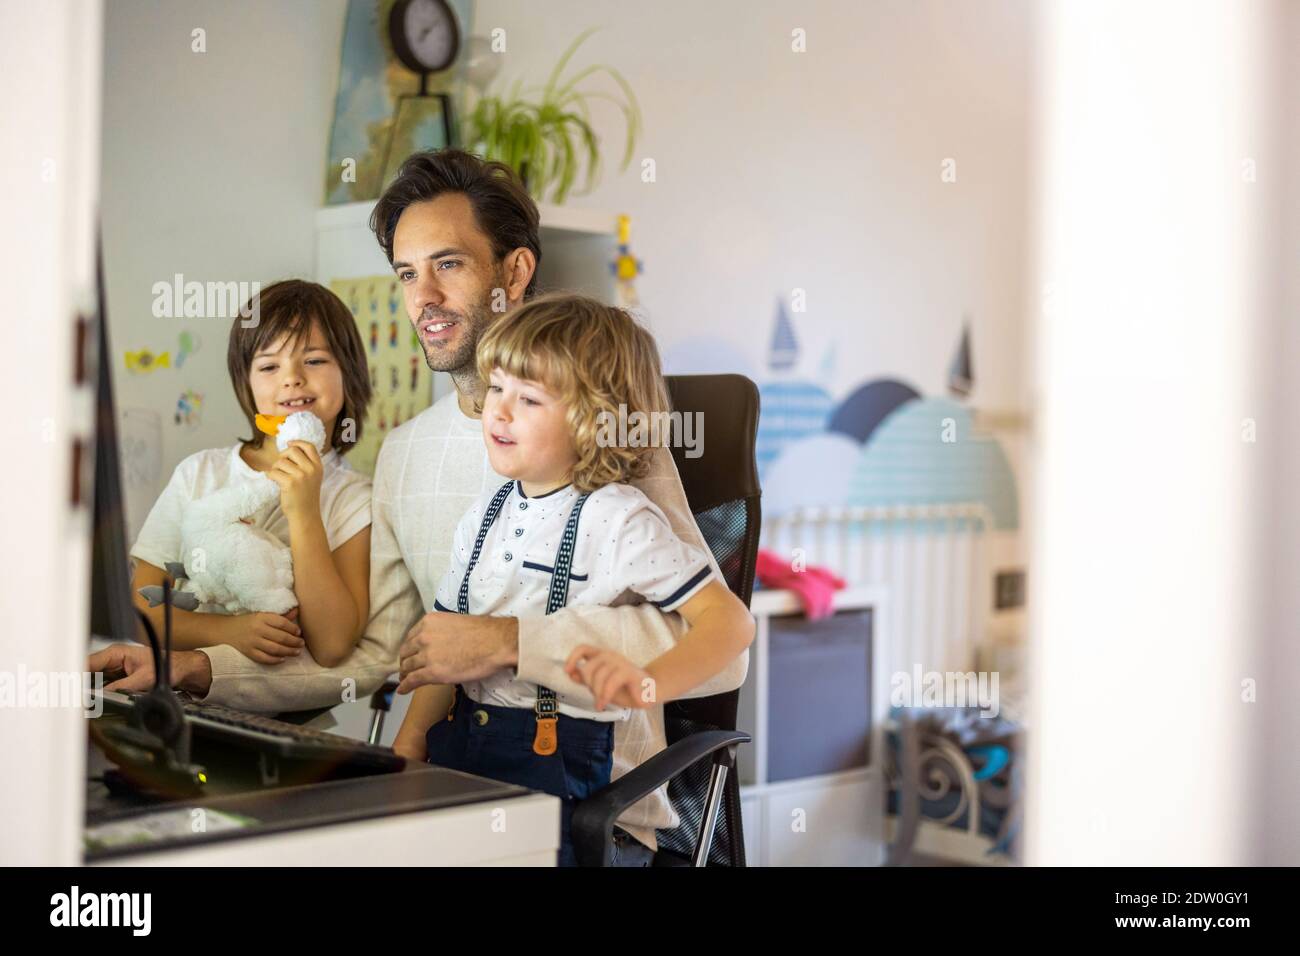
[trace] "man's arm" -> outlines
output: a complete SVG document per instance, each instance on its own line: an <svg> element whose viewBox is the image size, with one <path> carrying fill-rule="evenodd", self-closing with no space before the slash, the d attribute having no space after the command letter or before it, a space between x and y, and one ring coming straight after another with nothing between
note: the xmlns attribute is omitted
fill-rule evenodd
<svg viewBox="0 0 1300 956"><path fill-rule="evenodd" d="M291 711L338 705L348 691L357 699L376 690L398 667L397 650L410 627L421 617L423 610L419 592L405 564L396 538L394 504L389 491L397 485L386 445L380 449L373 486L370 573L371 617L357 646L345 661L334 667L322 667L305 654L272 666L257 664L226 644L200 650L211 660L212 684L203 702L217 703L245 710L261 712Z"/></svg>
<svg viewBox="0 0 1300 956"><path fill-rule="evenodd" d="M664 613L651 604L612 608L573 606L543 617L518 620L517 672L520 678L549 687L579 707L595 707L590 689L569 679L563 666L576 646L587 644L616 651L641 668L673 648L686 632L687 626L678 613ZM704 552L719 582L724 579L691 514L670 450L656 447L648 476L633 483L662 510L678 538ZM748 649L718 674L682 697L704 697L739 689L747 674Z"/></svg>
<svg viewBox="0 0 1300 956"><path fill-rule="evenodd" d="M385 648L377 642L362 640L344 663L332 668L323 668L307 655L286 659L283 664L267 665L254 662L229 645L217 645L197 650L209 658L212 680L207 696L195 697L205 703L216 703L246 711L273 713L335 706L347 700L359 700L376 690L395 669L395 648Z"/></svg>
<svg viewBox="0 0 1300 956"><path fill-rule="evenodd" d="M520 678L551 688L576 706L594 709L595 702L589 688L570 679L564 671L564 665L573 649L584 643L616 651L638 666L644 667L674 647L687 630L685 623L677 613L664 614L651 604L611 608L578 606L566 608L544 617L520 619L518 623L518 674ZM748 655L748 649L712 678L680 697L690 698L710 696L735 690L743 684L747 673Z"/></svg>

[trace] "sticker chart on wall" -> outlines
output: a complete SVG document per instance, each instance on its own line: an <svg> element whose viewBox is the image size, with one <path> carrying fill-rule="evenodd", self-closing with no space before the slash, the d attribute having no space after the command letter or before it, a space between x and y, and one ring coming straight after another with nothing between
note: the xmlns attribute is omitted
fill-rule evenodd
<svg viewBox="0 0 1300 956"><path fill-rule="evenodd" d="M372 397L360 438L346 459L353 469L372 476L380 447L387 434L428 407L432 400L432 376L415 333L406 315L399 288L391 275L339 280L331 281L331 288L347 305L357 323L366 355L372 389Z"/></svg>

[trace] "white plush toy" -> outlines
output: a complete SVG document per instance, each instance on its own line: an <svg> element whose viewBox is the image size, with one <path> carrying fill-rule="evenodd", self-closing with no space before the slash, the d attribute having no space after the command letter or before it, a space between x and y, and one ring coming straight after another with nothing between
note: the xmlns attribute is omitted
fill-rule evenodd
<svg viewBox="0 0 1300 956"><path fill-rule="evenodd" d="M175 579L188 579L188 583L172 593L172 606L192 611L201 604L217 604L232 614L264 611L283 615L296 606L290 549L271 533L240 520L253 516L279 499L279 486L263 473L237 482L189 504L181 520L181 551L185 565L169 563L165 570ZM277 447L283 452L293 440L306 440L324 454L326 436L323 423L312 412L290 414L279 426L275 434ZM162 587L154 586L139 589L153 607L162 602Z"/></svg>

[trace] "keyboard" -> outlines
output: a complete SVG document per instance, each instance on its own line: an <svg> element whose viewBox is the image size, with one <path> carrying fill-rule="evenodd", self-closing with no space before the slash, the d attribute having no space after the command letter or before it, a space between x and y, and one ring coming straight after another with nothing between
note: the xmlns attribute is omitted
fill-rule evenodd
<svg viewBox="0 0 1300 956"><path fill-rule="evenodd" d="M243 712L220 705L198 703L180 696L179 700L193 735L244 747L283 759L309 761L367 773L385 773L402 771L406 761L390 749L316 729L304 727L263 715ZM105 707L123 714L133 709L135 694L130 692L102 691Z"/></svg>

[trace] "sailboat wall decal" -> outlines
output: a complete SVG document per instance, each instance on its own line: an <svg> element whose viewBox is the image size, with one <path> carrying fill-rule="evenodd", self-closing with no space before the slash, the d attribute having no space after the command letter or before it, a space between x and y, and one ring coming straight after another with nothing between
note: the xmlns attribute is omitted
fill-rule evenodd
<svg viewBox="0 0 1300 956"><path fill-rule="evenodd" d="M968 320L964 325L958 346L949 369L948 378L948 386L951 394L959 398L968 398L973 390L973 371L970 340L970 328Z"/></svg>
<svg viewBox="0 0 1300 956"><path fill-rule="evenodd" d="M790 320L782 300L778 296L777 303L777 311L769 353L769 368L773 371L787 371L795 366L799 357L799 349Z"/></svg>

